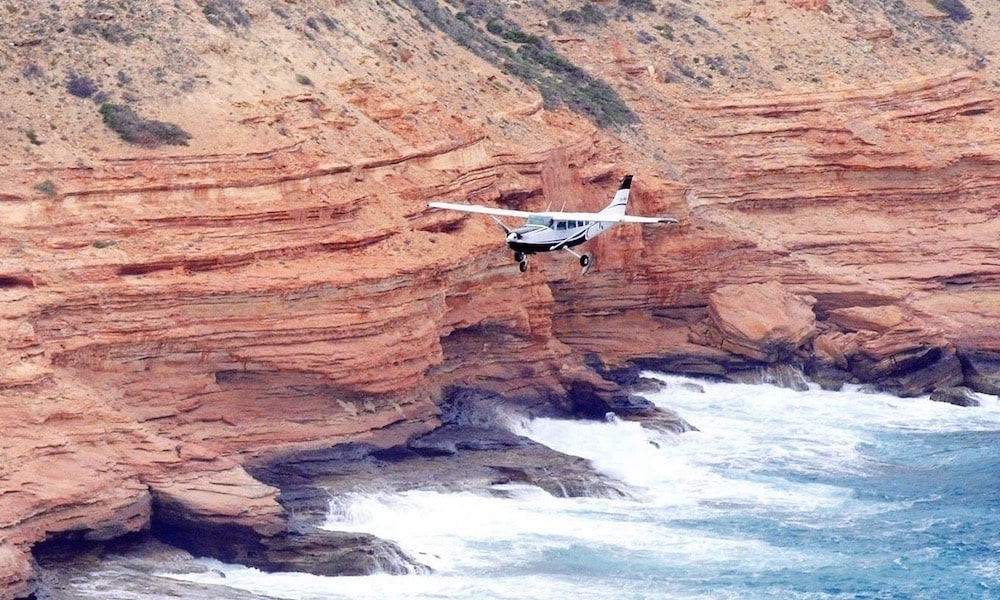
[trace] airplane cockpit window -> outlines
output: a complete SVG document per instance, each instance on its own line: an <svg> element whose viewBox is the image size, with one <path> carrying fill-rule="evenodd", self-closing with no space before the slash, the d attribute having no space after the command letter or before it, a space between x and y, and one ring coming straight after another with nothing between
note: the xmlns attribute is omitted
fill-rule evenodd
<svg viewBox="0 0 1000 600"><path fill-rule="evenodd" d="M567 226L567 222L563 221L560 221L556 223L556 229L561 230L565 230Z"/></svg>
<svg viewBox="0 0 1000 600"><path fill-rule="evenodd" d="M552 226L553 218L541 215L531 215L526 219L526 224L530 225L534 225L548 227Z"/></svg>

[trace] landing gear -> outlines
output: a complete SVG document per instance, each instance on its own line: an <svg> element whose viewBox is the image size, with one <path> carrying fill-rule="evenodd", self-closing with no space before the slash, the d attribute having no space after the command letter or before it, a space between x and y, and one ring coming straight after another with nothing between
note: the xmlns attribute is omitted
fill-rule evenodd
<svg viewBox="0 0 1000 600"><path fill-rule="evenodd" d="M587 273L593 264L594 260L594 255L589 252L580 255L568 248L563 248L568 252L578 258L582 269L581 276Z"/></svg>
<svg viewBox="0 0 1000 600"><path fill-rule="evenodd" d="M514 260L518 263L519 271L523 273L527 271L528 269L527 254L521 251L514 251Z"/></svg>

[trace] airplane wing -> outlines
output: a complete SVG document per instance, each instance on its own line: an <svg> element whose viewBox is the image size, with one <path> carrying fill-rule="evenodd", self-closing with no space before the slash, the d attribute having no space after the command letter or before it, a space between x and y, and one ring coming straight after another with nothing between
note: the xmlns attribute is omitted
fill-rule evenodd
<svg viewBox="0 0 1000 600"><path fill-rule="evenodd" d="M617 219L618 222L631 223L671 223L675 224L679 222L676 218L668 217L650 217L627 215L623 215Z"/></svg>
<svg viewBox="0 0 1000 600"><path fill-rule="evenodd" d="M534 213L516 210L490 207L478 205L470 205L442 202L430 202L429 207L495 216L526 218Z"/></svg>
<svg viewBox="0 0 1000 600"><path fill-rule="evenodd" d="M548 212L540 213L551 217L556 220L571 220L595 222L610 222L633 223L651 224L660 223L678 223L677 219L670 217L651 217L631 215L617 215L596 213L574 212Z"/></svg>
<svg viewBox="0 0 1000 600"><path fill-rule="evenodd" d="M558 220L571 220L593 222L616 222L649 224L662 223L678 223L677 219L670 217L650 217L630 215L611 215L598 213L580 212L554 212L550 211L534 213L525 211L498 208L479 205L471 205L442 202L430 202L429 207L496 216L527 218L533 215L543 215Z"/></svg>

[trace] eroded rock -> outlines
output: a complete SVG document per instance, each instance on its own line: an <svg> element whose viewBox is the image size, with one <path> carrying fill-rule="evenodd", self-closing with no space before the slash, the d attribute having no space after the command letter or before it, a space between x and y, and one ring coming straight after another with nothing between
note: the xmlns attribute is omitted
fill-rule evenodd
<svg viewBox="0 0 1000 600"><path fill-rule="evenodd" d="M958 354L965 377L966 385L976 391L994 395L1000 395L1000 351L988 349L959 349Z"/></svg>
<svg viewBox="0 0 1000 600"><path fill-rule="evenodd" d="M957 387L943 387L935 389L930 395L930 399L934 401L948 403L964 407L976 407L980 405L980 402L974 391L965 387L959 386Z"/></svg>
<svg viewBox="0 0 1000 600"><path fill-rule="evenodd" d="M30 553L24 549L4 542L0 547L0 598L6 599L11 598L26 598L36 590L36 576L33 567Z"/></svg>
<svg viewBox="0 0 1000 600"><path fill-rule="evenodd" d="M773 363L787 358L816 334L815 316L812 310L814 299L797 296L778 282L772 281L767 283L721 286L709 296L708 314L722 348L764 363Z"/></svg>
<svg viewBox="0 0 1000 600"><path fill-rule="evenodd" d="M147 535L122 538L113 542L65 547L47 545L36 550L40 583L36 597L40 600L109 600L126 600L132 598L155 600L169 600L179 598L210 598L222 600L268 600L266 596L226 586L225 574L199 563L190 553L163 543ZM183 580L188 575L210 576L205 584Z"/></svg>

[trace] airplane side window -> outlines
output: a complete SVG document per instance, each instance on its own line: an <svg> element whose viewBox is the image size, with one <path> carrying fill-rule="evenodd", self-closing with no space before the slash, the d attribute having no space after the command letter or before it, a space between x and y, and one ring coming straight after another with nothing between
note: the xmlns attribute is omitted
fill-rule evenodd
<svg viewBox="0 0 1000 600"><path fill-rule="evenodd" d="M562 230L566 229L566 227L567 223L563 221L559 221L557 224L557 229Z"/></svg>

